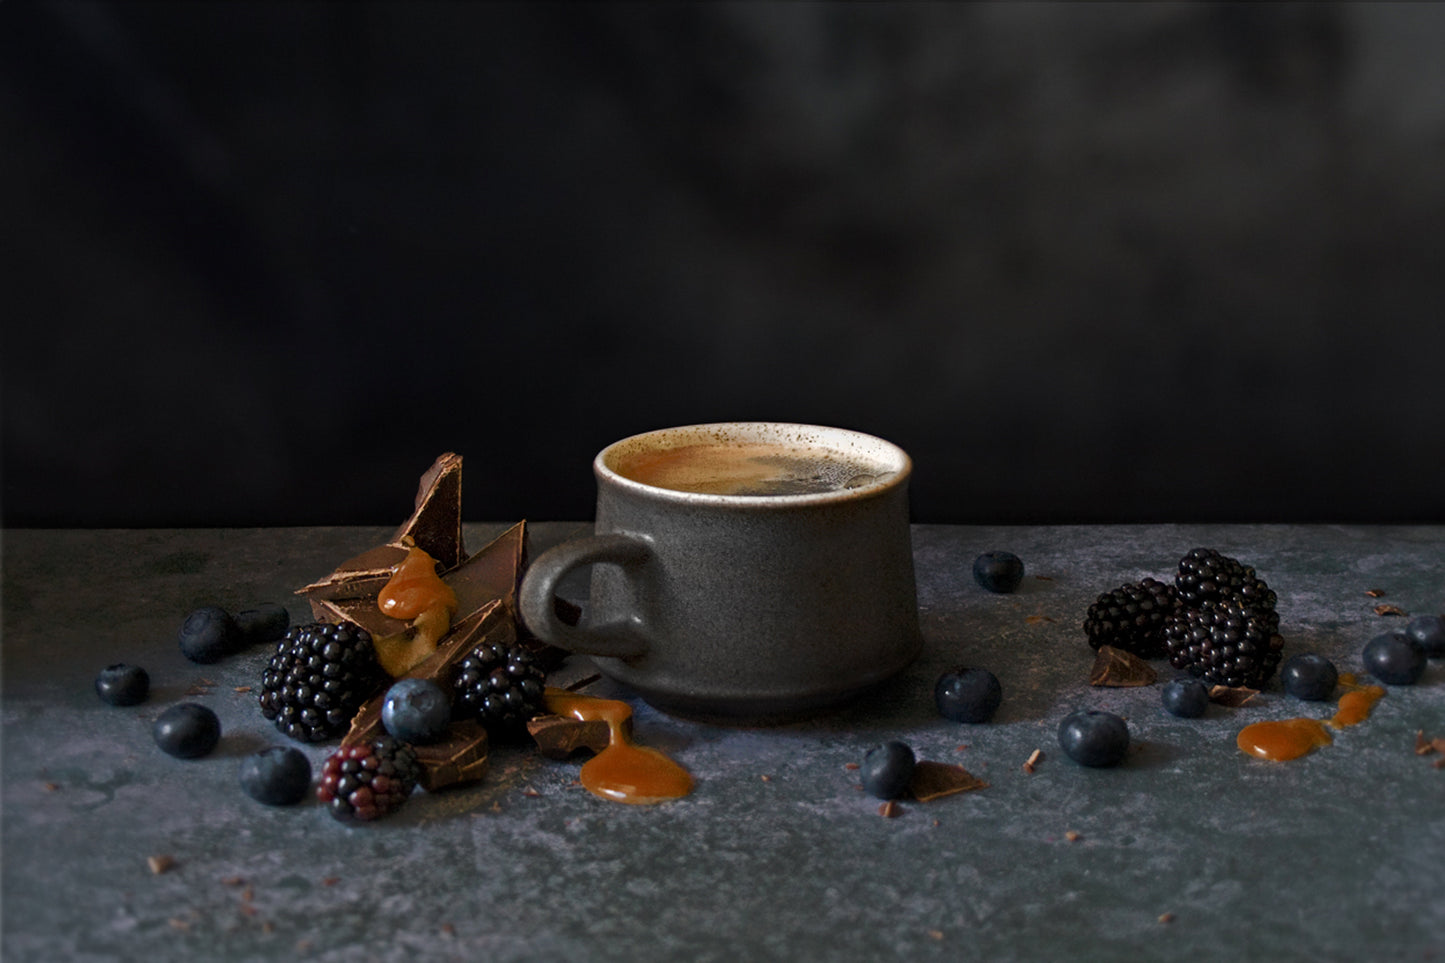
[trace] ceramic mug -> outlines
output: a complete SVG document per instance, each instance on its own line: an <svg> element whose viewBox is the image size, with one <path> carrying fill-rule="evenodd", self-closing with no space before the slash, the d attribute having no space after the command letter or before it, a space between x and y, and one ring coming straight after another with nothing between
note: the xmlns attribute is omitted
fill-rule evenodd
<svg viewBox="0 0 1445 963"><path fill-rule="evenodd" d="M743 422L669 428L625 438L603 449L592 463L598 491L595 533L551 548L529 565L520 588L519 613L534 636L564 649L593 656L600 671L636 691L646 702L675 715L728 724L760 724L797 719L841 703L881 683L908 665L921 649L907 491L912 462L902 449L876 437L845 429L776 423ZM568 572L591 565L591 587L582 622L574 627L558 619L553 596Z"/></svg>

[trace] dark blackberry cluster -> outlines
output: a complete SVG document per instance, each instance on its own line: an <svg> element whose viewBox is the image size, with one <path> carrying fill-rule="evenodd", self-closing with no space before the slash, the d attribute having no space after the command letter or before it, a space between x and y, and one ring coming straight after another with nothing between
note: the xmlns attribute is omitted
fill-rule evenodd
<svg viewBox="0 0 1445 963"><path fill-rule="evenodd" d="M263 715L274 722L278 730L299 742L321 742L344 735L358 709L389 681L377 661L372 639L367 631L351 625L318 622L292 627L278 644L263 673L260 704Z"/></svg>
<svg viewBox="0 0 1445 963"><path fill-rule="evenodd" d="M1238 597L1252 605L1273 608L1276 600L1274 594L1256 574L1254 569L1213 549L1197 547L1180 560L1174 582L1179 601L1185 606L1197 606L1206 601L1217 601Z"/></svg>
<svg viewBox="0 0 1445 963"><path fill-rule="evenodd" d="M373 820L394 812L404 804L418 784L420 767L415 751L407 744L388 736L383 736L368 744L344 746L325 761L317 792L318 797L334 818L345 822Z"/></svg>
<svg viewBox="0 0 1445 963"><path fill-rule="evenodd" d="M1140 582L1125 585L1100 595L1087 611L1083 626L1091 646L1095 649L1107 644L1147 659L1166 655L1164 631L1167 618L1174 612L1177 603L1174 586L1152 578L1145 578Z"/></svg>
<svg viewBox="0 0 1445 963"><path fill-rule="evenodd" d="M453 682L454 693L453 706L456 717L478 720L494 737L516 736L523 730L528 719L544 711L543 704L545 673L532 653L525 646L483 643L459 663Z"/></svg>
<svg viewBox="0 0 1445 963"><path fill-rule="evenodd" d="M1283 645L1276 608L1277 596L1251 568L1212 549L1195 549L1181 559L1175 582L1179 603L1164 625L1164 642L1171 664L1213 685L1261 689L1279 666Z"/></svg>

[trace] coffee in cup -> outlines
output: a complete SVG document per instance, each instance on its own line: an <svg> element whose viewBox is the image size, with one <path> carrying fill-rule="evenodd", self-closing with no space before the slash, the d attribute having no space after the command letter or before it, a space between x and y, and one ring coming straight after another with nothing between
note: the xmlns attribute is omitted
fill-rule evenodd
<svg viewBox="0 0 1445 963"><path fill-rule="evenodd" d="M531 563L519 593L521 616L537 638L594 657L600 670L667 712L716 722L750 724L789 720L835 706L881 683L909 664L921 648L907 499L911 461L901 449L879 438L843 429L777 423L745 422L689 426L649 432L611 444L593 459L598 495L595 534L555 547ZM575 627L558 620L553 602L557 584L570 570L591 566L591 589L582 623Z"/></svg>

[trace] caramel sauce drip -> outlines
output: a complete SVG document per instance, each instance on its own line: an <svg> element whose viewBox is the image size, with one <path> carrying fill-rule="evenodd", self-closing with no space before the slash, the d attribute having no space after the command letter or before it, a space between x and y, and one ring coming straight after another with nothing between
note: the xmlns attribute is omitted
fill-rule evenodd
<svg viewBox="0 0 1445 963"><path fill-rule="evenodd" d="M1325 723L1308 717L1282 720L1262 721L1247 726L1239 732L1236 741L1238 747L1246 753L1260 758L1277 761L1289 760L1303 756L1317 747L1328 745L1333 741Z"/></svg>
<svg viewBox="0 0 1445 963"><path fill-rule="evenodd" d="M683 797L689 794L693 787L692 777L686 770L660 751L634 744L630 735L632 708L625 702L603 699L550 688L545 691L545 707L555 715L570 717L584 722L601 721L608 726L609 744L581 767L580 781L587 790L604 799L629 804L650 804Z"/></svg>
<svg viewBox="0 0 1445 963"><path fill-rule="evenodd" d="M409 631L374 639L378 660L393 679L404 674L435 651L440 640L450 630L452 618L458 606L457 594L436 574L437 563L428 553L413 544L408 546L406 557L398 564L377 598L378 609L387 617L411 623Z"/></svg>
<svg viewBox="0 0 1445 963"><path fill-rule="evenodd" d="M1345 692L1339 699L1337 711L1330 721L1330 725L1337 729L1358 724L1369 716L1374 706L1385 694L1383 686L1371 685Z"/></svg>
<svg viewBox="0 0 1445 963"><path fill-rule="evenodd" d="M1284 761L1300 757L1319 747L1332 744L1333 740L1329 730L1356 725L1368 718L1374 706L1385 694L1384 688L1377 685L1358 685L1352 676L1341 675L1341 684L1347 688L1338 701L1337 711L1328 722L1307 718L1298 718L1258 722L1245 727L1237 736L1236 745L1247 754L1274 761Z"/></svg>

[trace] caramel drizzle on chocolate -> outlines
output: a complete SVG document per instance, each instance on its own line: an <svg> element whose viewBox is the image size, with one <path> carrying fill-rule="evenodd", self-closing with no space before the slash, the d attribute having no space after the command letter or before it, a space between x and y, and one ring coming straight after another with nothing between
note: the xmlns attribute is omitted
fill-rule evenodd
<svg viewBox="0 0 1445 963"><path fill-rule="evenodd" d="M624 702L599 698L549 687L545 693L546 708L551 713L585 722L602 721L608 726L609 738L606 746L582 766L579 778L584 788L601 798L627 804L653 804L683 797L692 791L693 779L687 771L669 757L654 749L635 744L631 737L632 707Z"/></svg>

